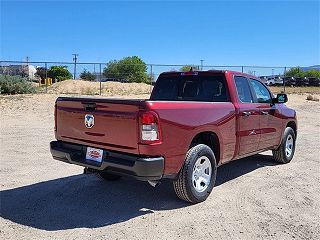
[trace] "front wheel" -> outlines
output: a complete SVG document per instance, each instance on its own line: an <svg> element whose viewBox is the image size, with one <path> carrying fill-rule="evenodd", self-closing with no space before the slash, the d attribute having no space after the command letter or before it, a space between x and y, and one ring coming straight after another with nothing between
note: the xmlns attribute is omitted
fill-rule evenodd
<svg viewBox="0 0 320 240"><path fill-rule="evenodd" d="M190 148L186 155L185 163L180 172L177 179L173 181L173 185L176 195L181 199L188 202L194 203L198 203L203 201L207 199L210 194L215 183L216 177L216 173L217 169L215 156L211 148L203 144L199 144L191 148Z"/></svg>
<svg viewBox="0 0 320 240"><path fill-rule="evenodd" d="M272 151L275 162L276 161L280 163L289 163L292 159L294 155L295 150L295 146L296 138L294 130L290 127L287 127L285 130L280 146L279 145L278 149Z"/></svg>

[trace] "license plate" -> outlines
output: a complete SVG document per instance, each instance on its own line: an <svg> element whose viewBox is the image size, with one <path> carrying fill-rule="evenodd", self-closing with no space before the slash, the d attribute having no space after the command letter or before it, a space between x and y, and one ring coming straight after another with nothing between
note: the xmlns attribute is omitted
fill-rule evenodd
<svg viewBox="0 0 320 240"><path fill-rule="evenodd" d="M103 150L89 147L87 147L86 158L88 160L94 161L100 163L102 162L103 152Z"/></svg>

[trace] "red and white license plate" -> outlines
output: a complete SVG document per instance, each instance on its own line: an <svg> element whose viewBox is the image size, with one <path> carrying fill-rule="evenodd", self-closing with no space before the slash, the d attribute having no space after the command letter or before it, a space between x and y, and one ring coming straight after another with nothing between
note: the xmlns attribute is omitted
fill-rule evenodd
<svg viewBox="0 0 320 240"><path fill-rule="evenodd" d="M102 162L103 154L103 150L89 147L87 147L86 158L88 160L89 160L101 163Z"/></svg>

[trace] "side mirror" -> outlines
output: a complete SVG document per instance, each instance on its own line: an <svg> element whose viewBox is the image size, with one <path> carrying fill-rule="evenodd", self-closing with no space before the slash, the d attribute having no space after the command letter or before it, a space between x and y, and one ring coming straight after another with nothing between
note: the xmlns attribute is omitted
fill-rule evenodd
<svg viewBox="0 0 320 240"><path fill-rule="evenodd" d="M277 97L272 99L272 102L273 104L278 103L286 103L288 100L287 94L281 93L282 94L277 94Z"/></svg>

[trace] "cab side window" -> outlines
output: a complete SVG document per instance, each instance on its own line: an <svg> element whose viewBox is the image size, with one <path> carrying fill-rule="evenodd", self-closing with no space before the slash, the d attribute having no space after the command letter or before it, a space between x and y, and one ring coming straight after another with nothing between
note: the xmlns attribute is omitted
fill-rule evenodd
<svg viewBox="0 0 320 240"><path fill-rule="evenodd" d="M250 83L256 96L256 101L254 102L261 103L270 103L272 102L272 98L269 91L268 90L260 81L252 79L250 79Z"/></svg>
<svg viewBox="0 0 320 240"><path fill-rule="evenodd" d="M247 78L242 76L235 76L234 78L237 91L238 95L239 98L241 102L246 103L253 103L253 98L251 94L250 87Z"/></svg>

